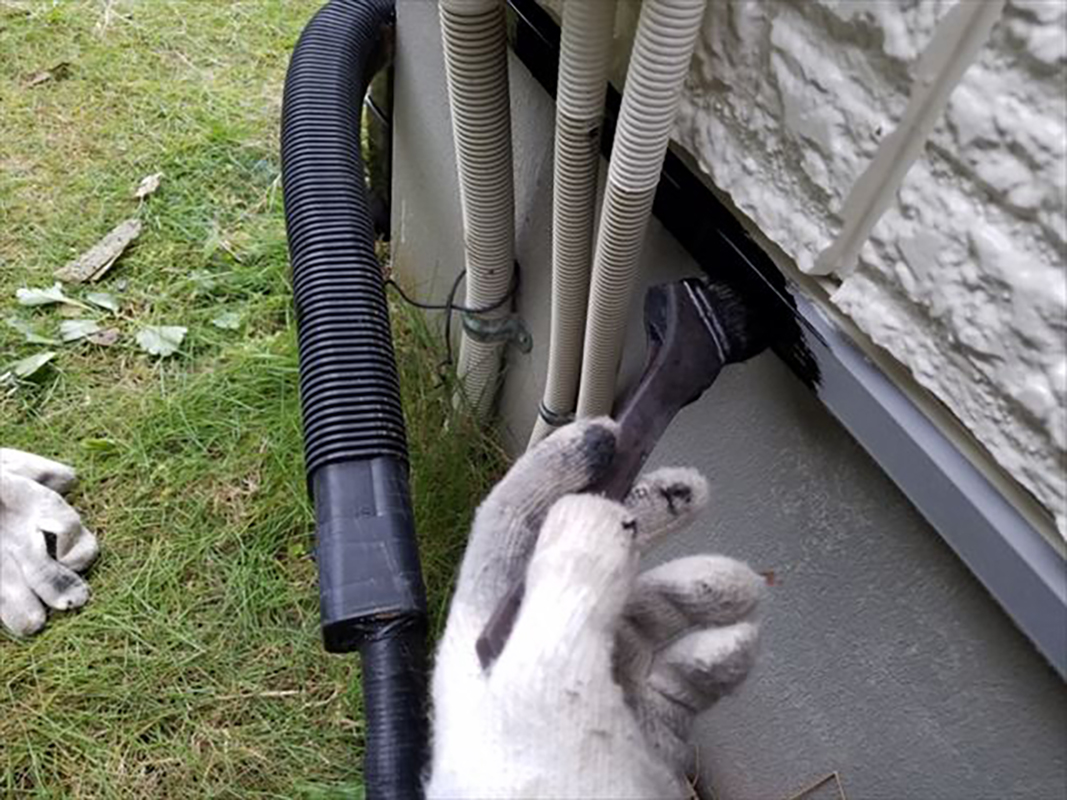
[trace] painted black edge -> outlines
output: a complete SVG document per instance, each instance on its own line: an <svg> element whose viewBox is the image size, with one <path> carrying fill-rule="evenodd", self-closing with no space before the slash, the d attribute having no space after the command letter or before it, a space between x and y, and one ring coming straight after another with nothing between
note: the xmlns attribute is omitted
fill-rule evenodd
<svg viewBox="0 0 1067 800"><path fill-rule="evenodd" d="M920 409L789 281L733 215L675 153L667 152L653 211L657 218L710 276L736 284L777 329L775 350L888 475L981 582L1062 677L1067 680L1067 571L1064 560L1051 544ZM557 22L533 0L507 0L509 40L513 51L548 93L556 96L560 33ZM601 142L604 155L609 156L622 96L609 85Z"/></svg>

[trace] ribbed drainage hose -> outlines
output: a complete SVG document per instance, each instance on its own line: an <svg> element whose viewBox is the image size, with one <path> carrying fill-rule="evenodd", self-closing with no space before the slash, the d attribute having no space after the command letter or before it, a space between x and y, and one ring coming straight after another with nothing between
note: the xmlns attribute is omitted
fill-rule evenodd
<svg viewBox="0 0 1067 800"><path fill-rule="evenodd" d="M441 0L439 10L462 207L466 252L466 307L487 309L499 303L512 287L514 255L514 212L511 134L504 7L500 0ZM489 417L499 378L503 341L483 340L467 329L466 322L461 342L458 370L466 396L479 418ZM479 315L479 329L492 325L492 320L509 316L507 304L494 311Z"/></svg>
<svg viewBox="0 0 1067 800"><path fill-rule="evenodd" d="M552 250L553 270L551 334L546 384L540 410L529 443L530 447L573 415L581 369L592 256L601 129L616 5L615 0L572 1L564 5L556 112Z"/></svg>
<svg viewBox="0 0 1067 800"><path fill-rule="evenodd" d="M426 608L408 491L406 438L381 269L377 261L360 149L360 110L376 51L393 16L393 0L333 0L309 22L294 50L285 82L281 140L285 211L297 314L301 389L307 477L315 504L321 623L326 650L335 652L360 651L365 720L364 780L367 798L418 798L426 753L425 654Z"/></svg>
<svg viewBox="0 0 1067 800"><path fill-rule="evenodd" d="M642 6L612 152L594 258L577 414L582 417L612 413L616 376L640 252L665 154L705 7L705 0L645 0Z"/></svg>

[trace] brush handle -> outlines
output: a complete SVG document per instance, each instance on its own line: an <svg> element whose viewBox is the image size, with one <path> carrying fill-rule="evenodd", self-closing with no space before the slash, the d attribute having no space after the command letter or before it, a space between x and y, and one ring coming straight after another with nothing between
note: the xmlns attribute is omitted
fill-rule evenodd
<svg viewBox="0 0 1067 800"><path fill-rule="evenodd" d="M604 475L585 490L618 501L624 500L660 437L681 408L696 400L711 385L727 362L743 360L754 352L746 330L737 330L737 318L743 311L736 296L720 285L713 287L701 280L687 279L653 287L645 296L644 314L648 345L645 368L636 386L617 407L615 417L619 425L614 458ZM501 600L476 643L476 650L484 669L500 655L511 631L525 591L524 582L520 581Z"/></svg>
<svg viewBox="0 0 1067 800"><path fill-rule="evenodd" d="M614 458L607 471L587 492L600 494L610 499L621 501L626 497L659 439L681 408L696 400L721 371L722 364L704 363L697 381L683 362L684 358L675 346L660 346L653 344L643 373L638 383L621 404L614 416L619 425Z"/></svg>
<svg viewBox="0 0 1067 800"><path fill-rule="evenodd" d="M651 339L645 369L637 385L622 402L615 416L619 425L614 458L602 478L586 490L620 502L625 498L662 434L681 408L696 400L718 375L724 364L707 353L699 371L695 371L686 363L688 354L683 351L693 343L674 340L663 346ZM502 651L516 619L525 591L525 581L520 579L499 603L476 643L476 651L483 668L488 668Z"/></svg>

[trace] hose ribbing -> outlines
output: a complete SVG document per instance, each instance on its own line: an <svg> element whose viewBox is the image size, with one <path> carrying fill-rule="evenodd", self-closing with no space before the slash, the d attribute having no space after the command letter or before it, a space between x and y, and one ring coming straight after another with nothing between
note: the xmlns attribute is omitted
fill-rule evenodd
<svg viewBox="0 0 1067 800"><path fill-rule="evenodd" d="M320 11L305 30L291 60L285 84L282 136L284 198L297 318L306 465L309 480L323 465L374 456L391 456L407 462L405 432L381 269L376 257L360 149L360 109L367 82L366 63L393 8L389 0L335 0Z"/></svg>
<svg viewBox="0 0 1067 800"><path fill-rule="evenodd" d="M552 252L553 272L551 330L547 376L541 407L528 445L533 445L574 412L581 369L592 252L601 129L616 5L614 0L595 0L591 2L569 2L564 6L556 113Z"/></svg>
<svg viewBox="0 0 1067 800"><path fill-rule="evenodd" d="M582 417L611 413L614 398L616 375L640 252L668 142L705 7L705 0L645 0L642 6L613 147L593 265L577 414Z"/></svg>
<svg viewBox="0 0 1067 800"><path fill-rule="evenodd" d="M467 276L466 305L471 308L489 308L501 301L512 287L514 255L514 212L511 133L504 8L500 0L441 0L439 10L463 216ZM478 341L465 332L461 342L458 368L465 394L479 418L488 417L497 388L503 343ZM508 306L478 316L485 320L508 316Z"/></svg>
<svg viewBox="0 0 1067 800"><path fill-rule="evenodd" d="M360 651L366 717L364 779L367 798L409 798L421 795L421 773L426 754L424 635L426 628L426 607L409 496L405 429L381 269L377 259L360 147L360 109L376 56L393 11L393 0L333 0L313 17L298 41L287 72L283 102L281 140L285 211L297 318L301 396L308 482L315 504L321 628L326 649L335 652Z"/></svg>

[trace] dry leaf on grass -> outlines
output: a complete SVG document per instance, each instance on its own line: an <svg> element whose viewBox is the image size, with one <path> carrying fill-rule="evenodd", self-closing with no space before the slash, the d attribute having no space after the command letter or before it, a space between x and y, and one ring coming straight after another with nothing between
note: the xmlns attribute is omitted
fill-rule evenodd
<svg viewBox="0 0 1067 800"><path fill-rule="evenodd" d="M10 373L19 378L28 378L32 376L53 359L58 354L54 351L46 351L26 358L17 362L10 367Z"/></svg>
<svg viewBox="0 0 1067 800"><path fill-rule="evenodd" d="M165 357L175 353L186 335L187 329L181 326L148 326L139 331L135 337L137 342L142 349L150 354Z"/></svg>
<svg viewBox="0 0 1067 800"><path fill-rule="evenodd" d="M26 88L32 88L50 81L60 81L69 77L71 69L71 62L61 62L48 69L36 73L26 80Z"/></svg>
<svg viewBox="0 0 1067 800"><path fill-rule="evenodd" d="M241 316L238 312L232 311L227 311L221 313L211 320L211 324L218 328L226 330L239 330L241 323Z"/></svg>
<svg viewBox="0 0 1067 800"><path fill-rule="evenodd" d="M35 327L29 322L14 317L10 317L5 320L8 326L22 334L26 342L30 343L54 345L60 343L56 340L45 336L39 333Z"/></svg>
<svg viewBox="0 0 1067 800"><path fill-rule="evenodd" d="M119 304L117 298L112 294L105 292L90 292L84 297L88 302L113 313L117 313L119 309Z"/></svg>
<svg viewBox="0 0 1067 800"><path fill-rule="evenodd" d="M117 328L106 328L88 336L86 340L93 344L106 347L110 347L116 343L121 335Z"/></svg>
<svg viewBox="0 0 1067 800"><path fill-rule="evenodd" d="M93 320L67 320L60 323L59 329L61 338L63 342L73 342L99 332L101 330L99 324Z"/></svg>
<svg viewBox="0 0 1067 800"><path fill-rule="evenodd" d="M66 281L77 283L98 280L112 267L128 246L141 232L142 224L138 218L130 218L119 224L93 247L54 273L56 277Z"/></svg>
<svg viewBox="0 0 1067 800"><path fill-rule="evenodd" d="M90 310L87 305L65 295L61 283L57 282L52 287L39 289L22 287L16 290L16 297L20 305L33 307L60 303L86 310Z"/></svg>
<svg viewBox="0 0 1067 800"><path fill-rule="evenodd" d="M134 194L135 199L142 200L152 194L159 188L163 175L162 171L143 177Z"/></svg>

